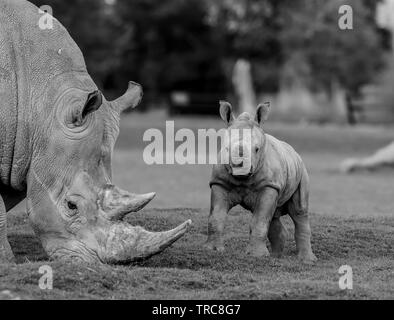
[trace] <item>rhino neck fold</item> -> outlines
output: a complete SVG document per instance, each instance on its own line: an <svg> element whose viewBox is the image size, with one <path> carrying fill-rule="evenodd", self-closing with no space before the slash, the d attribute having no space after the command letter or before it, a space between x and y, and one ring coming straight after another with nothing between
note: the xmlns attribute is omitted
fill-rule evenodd
<svg viewBox="0 0 394 320"><path fill-rule="evenodd" d="M3 78L0 84L0 125L1 129L0 136L0 181L5 185L17 190L21 190L25 189L25 178L29 163L28 156L30 153L27 133L28 129L26 115L28 115L31 109L30 94L30 87L28 79L28 66L27 53L21 48L24 41L22 31L15 27L14 21L8 22L6 16L2 15L0 18L0 40L4 40L0 45L0 54L2 58L0 64L0 79Z"/></svg>

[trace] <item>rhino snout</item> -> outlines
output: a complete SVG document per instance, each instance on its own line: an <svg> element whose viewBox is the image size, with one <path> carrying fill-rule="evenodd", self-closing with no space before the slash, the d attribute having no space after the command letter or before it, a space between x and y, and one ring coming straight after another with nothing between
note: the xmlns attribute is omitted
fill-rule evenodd
<svg viewBox="0 0 394 320"><path fill-rule="evenodd" d="M164 250L184 235L189 230L191 223L190 219L170 231L158 232L150 232L139 226L133 226L126 222L121 221L128 213L138 211L153 199L156 193L138 194L129 193L113 185L105 185L99 192L98 202L99 216L98 220L90 219L81 220L85 215L77 216L82 213L77 213L72 217L74 226L79 226L74 228L72 234L47 235L41 238L45 250L52 259L61 260L83 261L90 263L100 262L110 264L127 263L147 258ZM87 221L99 221L93 225L89 225Z"/></svg>
<svg viewBox="0 0 394 320"><path fill-rule="evenodd" d="M230 160L230 164L231 174L235 176L246 176L250 175L253 170L252 160L251 157L236 157L232 156Z"/></svg>

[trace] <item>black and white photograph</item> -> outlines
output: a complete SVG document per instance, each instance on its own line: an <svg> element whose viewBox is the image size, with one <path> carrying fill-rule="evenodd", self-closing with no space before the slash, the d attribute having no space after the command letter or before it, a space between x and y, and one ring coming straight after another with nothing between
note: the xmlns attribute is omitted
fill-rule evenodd
<svg viewBox="0 0 394 320"><path fill-rule="evenodd" d="M146 304L135 304L143 318L235 318L246 313L246 305L259 300L255 307L261 309L266 300L394 300L394 0L0 0L0 300L144 300Z"/></svg>

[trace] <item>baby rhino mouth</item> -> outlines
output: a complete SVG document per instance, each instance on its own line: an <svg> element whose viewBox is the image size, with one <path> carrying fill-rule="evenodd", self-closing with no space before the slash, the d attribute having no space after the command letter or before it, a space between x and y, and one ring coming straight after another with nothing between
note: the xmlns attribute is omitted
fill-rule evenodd
<svg viewBox="0 0 394 320"><path fill-rule="evenodd" d="M234 155L231 159L230 167L230 171L231 175L239 177L249 177L252 173L252 169L251 160L250 158L240 157L234 157Z"/></svg>

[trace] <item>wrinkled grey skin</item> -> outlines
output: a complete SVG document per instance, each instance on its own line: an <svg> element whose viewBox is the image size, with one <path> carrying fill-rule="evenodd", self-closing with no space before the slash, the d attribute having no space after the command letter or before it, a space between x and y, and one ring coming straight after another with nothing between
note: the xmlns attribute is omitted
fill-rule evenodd
<svg viewBox="0 0 394 320"><path fill-rule="evenodd" d="M230 155L230 161L225 162L223 158L223 149L219 156L221 160L218 164L214 166L210 183L211 189L211 206L208 224L208 239L206 244L207 248L219 251L224 251L223 233L226 216L230 209L238 204L251 211L253 216L250 226L250 239L248 247L248 253L257 257L270 255L267 246L267 240L270 240L272 255L278 257L282 255L286 238L286 231L280 220L281 215L289 214L295 225L295 237L299 258L304 262L309 263L317 260L312 251L310 242L311 232L308 217L308 205L309 183L308 175L302 160L290 145L264 133L263 124L269 114L269 104L258 105L254 119L247 113L241 114L238 118L234 118L230 103L221 101L220 113L227 126L230 138L235 130L251 129L251 140L244 139L242 132L237 139L231 138L224 147ZM251 163L243 169L239 169L242 163Z"/></svg>
<svg viewBox="0 0 394 320"><path fill-rule="evenodd" d="M138 105L142 97L142 87L130 81L128 91L115 101L107 101L99 91L87 72L82 53L61 24L56 19L52 30L41 30L37 24L41 16L37 7L28 2L20 0L0 0L0 201L0 263L15 260L6 237L6 213L26 197L30 222L50 258L109 263L125 263L148 257L159 252L181 237L190 226L190 220L170 231L153 233L122 222L124 216L143 207L154 197L154 193L139 195L129 193L114 186L111 181L111 161L115 142L119 132L119 117L122 110Z"/></svg>

